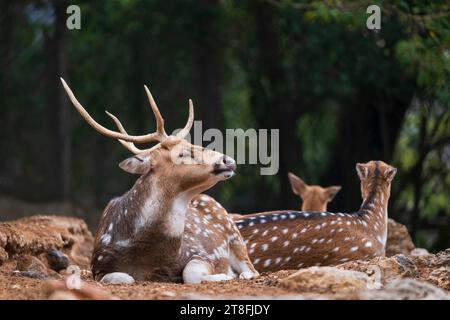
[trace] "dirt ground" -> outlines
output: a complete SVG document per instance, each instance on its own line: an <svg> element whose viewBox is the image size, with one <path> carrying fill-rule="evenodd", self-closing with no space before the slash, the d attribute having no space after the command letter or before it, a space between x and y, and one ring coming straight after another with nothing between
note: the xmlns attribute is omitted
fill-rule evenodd
<svg viewBox="0 0 450 320"><path fill-rule="evenodd" d="M238 280L190 285L177 283L141 282L130 285L119 285L105 284L93 281L89 270L90 260L93 244L93 237L84 221L73 217L35 216L0 223L0 300L63 299L239 299L450 299L450 248L434 255L423 249L415 249L405 227L391 222L387 250L392 256L378 257L365 261L350 261L335 267L314 267L297 270L284 270L272 273L264 273L259 277L249 280ZM67 273L71 264L80 267L81 288L77 290L68 289Z"/></svg>
<svg viewBox="0 0 450 320"><path fill-rule="evenodd" d="M267 298L276 296L288 298L299 295L294 291L279 286L279 280L287 277L296 271L280 271L276 273L263 274L259 278L250 280L237 280L225 282L211 283L204 283L196 285L191 285L171 283L145 282L138 283L131 285L108 285L99 283L86 278L83 279L93 287L99 289L120 299L209 299L213 298L235 299L244 298L248 299L257 298ZM47 281L43 280L30 278L5 272L0 272L0 299L47 299L49 291Z"/></svg>

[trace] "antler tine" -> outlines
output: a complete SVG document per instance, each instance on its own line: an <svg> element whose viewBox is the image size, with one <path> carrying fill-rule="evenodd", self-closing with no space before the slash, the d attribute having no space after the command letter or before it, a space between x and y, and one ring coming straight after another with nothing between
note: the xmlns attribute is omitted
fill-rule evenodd
<svg viewBox="0 0 450 320"><path fill-rule="evenodd" d="M142 149L142 150L136 147L134 143L130 142L121 139L117 139L124 147L130 151L135 154L139 154L147 150L149 149ZM127 131L125 129L118 118L109 112L105 110L105 112L108 116L112 118L112 119L115 123L121 133L128 135Z"/></svg>
<svg viewBox="0 0 450 320"><path fill-rule="evenodd" d="M157 127L157 132L161 137L166 138L167 138L167 133L165 132L164 125L164 120L161 115L159 109L156 104L154 99L150 91L146 85L144 85L145 90L151 107L156 119Z"/></svg>
<svg viewBox="0 0 450 320"><path fill-rule="evenodd" d="M192 127L194 120L194 112L193 103L191 99L189 99L189 115L188 120L185 126L182 130L178 132L176 136L183 138L184 138L188 135L190 130Z"/></svg>
<svg viewBox="0 0 450 320"><path fill-rule="evenodd" d="M156 141L160 142L166 138L167 136L164 131L164 129L158 131L150 134L134 136L114 131L104 127L95 121L78 101L72 91L63 78L60 78L64 88L70 99L72 103L80 114L86 121L90 126L100 133L106 136L111 138L124 140L129 142L140 143L144 143L152 141ZM158 111L155 115L157 117L157 121L160 125L162 118Z"/></svg>

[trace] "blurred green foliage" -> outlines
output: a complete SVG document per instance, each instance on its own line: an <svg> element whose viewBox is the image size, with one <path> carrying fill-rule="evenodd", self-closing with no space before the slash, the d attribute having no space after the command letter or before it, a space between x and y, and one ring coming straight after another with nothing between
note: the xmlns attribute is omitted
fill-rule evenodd
<svg viewBox="0 0 450 320"><path fill-rule="evenodd" d="M120 117L130 134L154 130L154 122L145 99L143 85L149 85L170 130L180 127L186 119L188 98L193 98L197 115L207 126L220 125L225 128L279 128L281 136L280 155L281 167L278 176L260 176L258 165L243 165L238 168L239 174L219 187L214 194L231 212L248 212L299 207L299 200L291 194L286 174L290 170L312 184L341 184L343 188L329 210L356 210L360 201L359 183L354 170L355 163L376 159L384 160L399 168L390 203L390 215L408 225L419 244L435 250L450 246L449 224L450 218L450 96L449 87L450 65L450 7L445 1L398 0L388 1L306 1L280 0L210 1L176 0L170 1L142 0L78 1L82 14L82 30L68 31L57 21L58 7L69 4L63 0L5 2L0 5L0 105L1 126L0 193L37 201L47 201L61 198L60 189L61 144L70 147L70 201L102 207L112 197L126 190L134 178L121 173L116 164L129 155L120 145L93 132L72 109L62 128L58 127L62 115L55 117L51 114L71 107L66 100L51 101L53 96L63 93L56 77L63 75L91 114L101 123L113 126L103 110L108 110ZM378 4L382 9L381 30L377 32L366 29L367 9L368 4ZM58 26L66 38L56 37Z"/></svg>

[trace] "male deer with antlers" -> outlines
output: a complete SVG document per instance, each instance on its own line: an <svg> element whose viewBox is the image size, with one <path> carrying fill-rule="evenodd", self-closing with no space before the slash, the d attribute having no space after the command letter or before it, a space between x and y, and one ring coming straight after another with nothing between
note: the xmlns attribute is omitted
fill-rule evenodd
<svg viewBox="0 0 450 320"><path fill-rule="evenodd" d="M140 175L133 187L122 196L111 200L103 212L97 231L92 258L92 270L94 279L109 283L132 283L136 280L165 280L176 281L181 279L186 283L198 283L204 281L217 281L234 279L237 275L241 278L250 278L258 275L248 257L245 245L234 222L217 202L213 214L200 210L190 204L192 198L223 180L233 177L236 166L235 161L226 155L191 144L184 139L191 128L194 118L192 101L189 99L189 116L186 126L175 136L169 135L165 132L163 119L149 90L145 88L150 105L156 118L157 128L155 133L135 136L127 134L119 120L109 112L120 132L110 130L97 123L78 101L65 81L61 78L62 83L72 103L89 125L105 136L116 139L136 156L122 161L119 166L127 172ZM145 143L152 141L158 142L157 146L144 150L138 149L134 143ZM210 203L214 200L202 194L201 198Z"/></svg>
<svg viewBox="0 0 450 320"><path fill-rule="evenodd" d="M258 271L274 271L282 269L293 269L315 265L335 265L349 260L364 259L385 254L385 247L387 235L387 205L390 194L391 182L396 173L396 169L381 161L372 161L365 164L357 164L356 168L361 182L361 189L363 201L359 210L354 213L311 212L285 211L270 212L247 215L239 218L236 222L241 233L246 242L249 254Z"/></svg>

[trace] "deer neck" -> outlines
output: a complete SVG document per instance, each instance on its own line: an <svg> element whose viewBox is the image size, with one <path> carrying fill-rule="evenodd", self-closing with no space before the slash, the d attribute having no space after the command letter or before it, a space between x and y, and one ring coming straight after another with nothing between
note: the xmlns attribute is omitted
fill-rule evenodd
<svg viewBox="0 0 450 320"><path fill-rule="evenodd" d="M387 223L388 211L389 187L382 184L373 183L370 186L365 198L363 198L363 202L359 211L369 221L369 225L373 226L373 230L379 242L385 245L387 237Z"/></svg>
<svg viewBox="0 0 450 320"><path fill-rule="evenodd" d="M184 231L186 213L188 205L194 195L189 193L180 193L170 186L155 177L140 177L128 194L126 195L131 206L136 202L137 206L135 210L134 225L134 232L138 233L142 231L154 233L162 237L167 237L172 241L175 239L181 239Z"/></svg>

